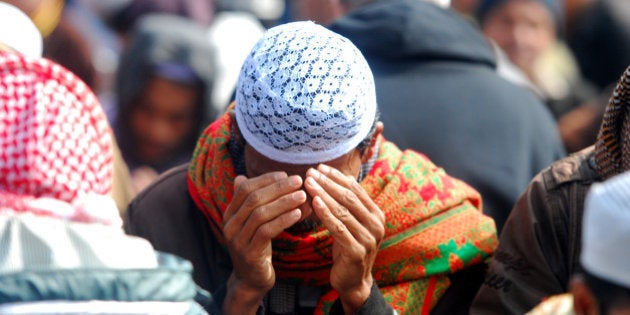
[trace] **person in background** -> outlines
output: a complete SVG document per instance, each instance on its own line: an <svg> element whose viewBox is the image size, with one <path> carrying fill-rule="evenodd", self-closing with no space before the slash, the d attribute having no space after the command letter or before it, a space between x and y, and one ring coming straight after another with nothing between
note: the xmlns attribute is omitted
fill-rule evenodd
<svg viewBox="0 0 630 315"><path fill-rule="evenodd" d="M472 22L476 24L476 18L475 14L480 1L481 0L451 0L451 8L455 11L463 15L467 19Z"/></svg>
<svg viewBox="0 0 630 315"><path fill-rule="evenodd" d="M328 28L352 40L365 56L374 74L381 119L388 128L384 130L384 135L403 149L408 148L421 152L450 174L465 181L481 193L483 200L483 212L494 218L499 232L513 204L536 173L565 154L555 123L543 104L527 90L509 83L497 74L494 51L480 32L455 13L437 6L429 1L405 0L377 1L344 0L327 2L336 9L329 10L327 19L310 8L318 1L306 0L295 0L291 3L295 18L335 21Z"/></svg>
<svg viewBox="0 0 630 315"><path fill-rule="evenodd" d="M627 227L630 223L630 173L627 172L610 178L602 183L596 183L590 188L585 201L582 240L582 251L580 257L580 263L583 271L579 274L574 275L571 280L569 293L553 296L547 299L526 315L559 315L580 314L621 315L630 313L630 269L628 265L628 251L623 251L618 247L630 243L630 232Z"/></svg>
<svg viewBox="0 0 630 315"><path fill-rule="evenodd" d="M614 88L618 75L618 70L630 64L630 2L622 0L565 0L572 4L571 19L567 31L567 43L571 49L584 76L594 83L600 89Z"/></svg>
<svg viewBox="0 0 630 315"><path fill-rule="evenodd" d="M487 277L473 303L471 314L523 314L531 309L548 296L567 292L570 276L582 271L579 261L581 249L582 222L585 196L591 185L630 170L630 166L628 122L630 121L630 68L628 68L619 79L617 86L608 103L596 142L590 147L554 163L534 177L524 193L515 204L500 236L500 244L490 265Z"/></svg>
<svg viewBox="0 0 630 315"><path fill-rule="evenodd" d="M162 172L174 166L189 161L200 131L219 114L211 105L214 69L213 50L207 38L205 29L185 18L172 15L145 15L137 24L130 38L129 46L122 54L116 78L117 116L113 126L124 158L129 167L136 192L141 190Z"/></svg>
<svg viewBox="0 0 630 315"><path fill-rule="evenodd" d="M196 287L191 277L192 269L190 263L172 255L156 252L146 240L125 235L121 227L122 221L112 197L113 151L112 133L102 108L89 87L67 69L48 59L30 58L15 52L0 52L0 124L0 241L3 245L0 251L0 314L71 314L101 312L111 314L145 314L166 312L170 314L206 314L203 306L213 310L211 296Z"/></svg>
<svg viewBox="0 0 630 315"><path fill-rule="evenodd" d="M64 0L31 0L27 1L17 0L0 0L15 6L27 14L31 19L39 31L43 39L43 56L64 66L81 78L98 96L101 91L101 84L92 54L93 53L88 34L83 33L73 17L71 6Z"/></svg>
<svg viewBox="0 0 630 315"><path fill-rule="evenodd" d="M137 196L128 209L125 228L128 233L146 238L158 249L185 257L193 262L197 284L212 292L225 314L394 314L426 314L433 311L449 314L468 311L469 303L483 277L484 262L497 244L493 220L482 214L480 195L467 184L448 175L423 155L410 150L402 151L382 136L383 124L379 121L374 83L370 68L358 49L347 39L312 22L293 22L270 28L256 44L241 68L234 105L202 133L190 164L172 169Z"/></svg>
<svg viewBox="0 0 630 315"><path fill-rule="evenodd" d="M600 91L591 83L582 77L578 66L571 51L564 42L562 37L565 30L563 0L481 0L477 13L479 24L484 34L504 51L511 62L521 69L533 85L537 93L546 104L556 120L567 151L572 153L585 147L594 141L597 129L587 127L600 125L605 103L598 100ZM588 135L581 134L581 139L572 132L578 124L591 131ZM579 111L579 115L568 115L575 110Z"/></svg>
<svg viewBox="0 0 630 315"><path fill-rule="evenodd" d="M240 71L240 67L256 42L261 37L265 30L262 24L253 14L242 11L236 11L224 10L218 11L208 31L208 38L213 47L216 54L216 62L217 66L213 91L213 106L221 114L226 110L229 104L233 101L236 84Z"/></svg>
<svg viewBox="0 0 630 315"><path fill-rule="evenodd" d="M197 0L193 1L185 0L130 0L126 1L121 1L109 5L108 11L104 18L107 25L120 36L125 47L130 35L138 22L146 15L155 14L164 14L180 16L203 28L207 28L212 24L215 14L215 0Z"/></svg>
<svg viewBox="0 0 630 315"><path fill-rule="evenodd" d="M17 52L31 58L38 58L42 57L43 47L43 43L41 35L33 21L20 9L8 3L0 2L0 51L8 51ZM127 207L133 196L129 174L127 167L123 160L119 149L115 141L113 148L114 153L113 157L114 161L113 187L112 194L121 215L123 217Z"/></svg>

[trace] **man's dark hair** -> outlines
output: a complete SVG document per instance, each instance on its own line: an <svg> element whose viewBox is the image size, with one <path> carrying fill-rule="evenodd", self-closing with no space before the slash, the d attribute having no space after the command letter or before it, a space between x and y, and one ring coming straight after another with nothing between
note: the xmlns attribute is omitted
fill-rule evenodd
<svg viewBox="0 0 630 315"><path fill-rule="evenodd" d="M351 10L353 10L364 5L379 1L380 0L340 0L340 2L346 6Z"/></svg>
<svg viewBox="0 0 630 315"><path fill-rule="evenodd" d="M369 147L371 140L376 130L376 125L380 118L380 112L377 107L375 114L375 117L371 128L366 137L358 144L356 148L362 153L360 154L364 154L366 149Z"/></svg>

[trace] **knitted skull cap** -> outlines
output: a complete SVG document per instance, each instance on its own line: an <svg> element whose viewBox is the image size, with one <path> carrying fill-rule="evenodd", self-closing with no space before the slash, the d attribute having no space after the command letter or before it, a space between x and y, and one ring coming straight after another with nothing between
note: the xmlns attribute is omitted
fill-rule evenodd
<svg viewBox="0 0 630 315"><path fill-rule="evenodd" d="M598 277L621 286L630 288L630 264L628 264L629 253L625 248L630 242L630 187L630 171L615 176L603 182L593 184L586 197L583 221L581 261L584 268L590 273Z"/></svg>
<svg viewBox="0 0 630 315"><path fill-rule="evenodd" d="M244 139L258 152L275 161L292 164L315 164L332 160L350 152L368 135L374 123L376 111L376 98L373 76L365 59L357 48L347 39L310 21L288 23L269 29L255 45L243 64L237 85L235 112L237 122Z"/></svg>
<svg viewBox="0 0 630 315"><path fill-rule="evenodd" d="M0 53L0 197L0 208L24 211L25 201L40 198L49 198L72 204L79 197L86 195L109 195L112 187L113 152L111 131L105 114L97 99L87 85L65 68L47 59L32 59L16 53Z"/></svg>

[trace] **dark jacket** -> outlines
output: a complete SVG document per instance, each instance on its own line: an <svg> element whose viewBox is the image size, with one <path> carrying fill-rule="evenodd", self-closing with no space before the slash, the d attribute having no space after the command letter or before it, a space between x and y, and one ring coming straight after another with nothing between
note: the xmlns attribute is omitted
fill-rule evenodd
<svg viewBox="0 0 630 315"><path fill-rule="evenodd" d="M211 292L214 300L221 305L225 294L225 286L232 270L229 254L220 246L213 233L207 219L191 198L188 191L186 174L189 165L183 165L167 172L135 198L128 209L125 229L127 233L147 238L156 249L178 255L192 262L194 267L193 278L198 285ZM484 264L480 264L450 276L451 286L433 309L431 314L467 314L471 299L483 279ZM392 311L385 303L378 290L372 290L369 299L357 314L388 314ZM343 313L337 300L337 308L333 307L331 314Z"/></svg>
<svg viewBox="0 0 630 315"><path fill-rule="evenodd" d="M558 161L547 168L534 178L528 188L515 206L500 237L500 244L490 265L490 269L483 285L473 303L471 314L523 314L532 309L546 297L566 292L571 275L582 270L579 263L582 218L586 193L592 184L602 180L594 166L594 151L592 146L571 156Z"/></svg>
<svg viewBox="0 0 630 315"><path fill-rule="evenodd" d="M630 138L627 129L627 122L630 117L628 109L630 105L630 68L627 68L619 81L606 109L597 139L594 145L559 161L539 173L532 181L513 209L500 236L499 245L485 281L474 301L471 314L523 314L539 304L543 298L568 291L569 278L575 273L581 271L579 260L581 248L581 232L585 197L592 184L601 181L630 170L630 156L627 149Z"/></svg>
<svg viewBox="0 0 630 315"><path fill-rule="evenodd" d="M555 123L548 110L531 92L507 82L497 74L493 50L480 32L456 13L423 1L411 0L393 0L367 5L336 21L330 28L351 40L366 57L375 77L378 104L385 127L384 135L403 149L410 148L422 152L453 176L463 180L478 190L483 197L484 211L495 219L499 231L517 198L536 173L565 154Z"/></svg>

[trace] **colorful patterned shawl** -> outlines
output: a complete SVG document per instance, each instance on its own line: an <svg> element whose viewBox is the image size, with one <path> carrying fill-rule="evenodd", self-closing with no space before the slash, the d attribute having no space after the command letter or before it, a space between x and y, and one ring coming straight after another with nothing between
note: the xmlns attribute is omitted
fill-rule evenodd
<svg viewBox="0 0 630 315"><path fill-rule="evenodd" d="M378 157L373 167L361 184L386 215L386 236L380 247L373 269L374 278L388 303L401 314L414 314L427 313L438 301L450 284L448 275L474 264L479 264L494 251L497 245L496 230L492 219L481 214L481 197L476 191L464 183L449 176L425 157L412 151L401 152L395 145L381 138ZM230 117L226 114L205 130L198 143L188 174L189 189L194 200L206 216L219 242L224 243L222 232L222 215L233 196L234 167L226 145L230 138ZM273 261L278 279L310 285L319 285L326 288L332 263L331 250L332 238L327 230L320 228L306 237L297 237L283 232L273 243ZM320 299L316 314L326 314L338 295L328 286L327 291Z"/></svg>

